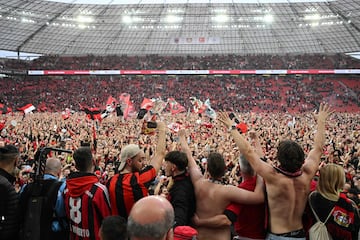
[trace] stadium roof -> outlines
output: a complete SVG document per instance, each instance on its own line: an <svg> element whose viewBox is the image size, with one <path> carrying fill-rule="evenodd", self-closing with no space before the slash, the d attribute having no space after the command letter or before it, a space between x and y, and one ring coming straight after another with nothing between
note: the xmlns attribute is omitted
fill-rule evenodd
<svg viewBox="0 0 360 240"><path fill-rule="evenodd" d="M140 55L149 54L172 55L247 54L267 54L344 53L360 51L360 0L321 1L307 0L271 0L195 1L167 0L159 1L141 0L137 1L121 0L98 1L70 0L57 1L23 0L0 0L0 49L4 50L45 54L74 55L108 55L115 54Z"/></svg>

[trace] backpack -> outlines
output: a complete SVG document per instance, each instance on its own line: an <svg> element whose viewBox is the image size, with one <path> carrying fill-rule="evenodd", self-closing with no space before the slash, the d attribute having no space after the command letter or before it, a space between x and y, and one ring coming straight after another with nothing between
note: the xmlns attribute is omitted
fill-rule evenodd
<svg viewBox="0 0 360 240"><path fill-rule="evenodd" d="M59 189L62 183L62 182L55 180L42 180L40 181L28 184L21 196L20 200L23 210L23 217L20 235L20 239L33 240L37 240L50 239L54 240L61 239L66 239L67 228L63 224L63 220L58 218L54 210ZM52 226L54 221L56 221L62 226L60 232L52 232Z"/></svg>
<svg viewBox="0 0 360 240"><path fill-rule="evenodd" d="M309 196L309 204L312 211L315 217L317 222L311 226L311 227L309 230L309 239L312 240L332 240L332 238L327 229L326 224L331 215L332 215L334 208L332 208L332 209L327 217L324 222L321 222L319 218L313 208L311 202L311 195L314 193L312 192Z"/></svg>

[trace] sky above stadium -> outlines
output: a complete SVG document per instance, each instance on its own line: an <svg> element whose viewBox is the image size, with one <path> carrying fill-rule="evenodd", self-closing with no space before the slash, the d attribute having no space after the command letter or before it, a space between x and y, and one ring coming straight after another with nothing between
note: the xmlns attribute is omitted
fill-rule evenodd
<svg viewBox="0 0 360 240"><path fill-rule="evenodd" d="M309 2L320 2L335 1L333 0L105 0L107 1L101 0L47 0L49 1L69 3L78 4L102 4L106 5L111 4L170 4L203 3L298 3L304 2L302 3Z"/></svg>

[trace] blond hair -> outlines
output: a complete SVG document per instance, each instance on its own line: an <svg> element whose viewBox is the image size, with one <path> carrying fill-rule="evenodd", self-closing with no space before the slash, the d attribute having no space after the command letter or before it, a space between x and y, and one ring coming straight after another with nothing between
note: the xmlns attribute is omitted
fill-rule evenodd
<svg viewBox="0 0 360 240"><path fill-rule="evenodd" d="M340 166L335 164L327 164L327 165L321 168L320 171L320 176L319 181L317 187L317 191L324 197L329 200L333 201L337 201L339 198L339 194L345 183L345 173L343 167Z"/></svg>

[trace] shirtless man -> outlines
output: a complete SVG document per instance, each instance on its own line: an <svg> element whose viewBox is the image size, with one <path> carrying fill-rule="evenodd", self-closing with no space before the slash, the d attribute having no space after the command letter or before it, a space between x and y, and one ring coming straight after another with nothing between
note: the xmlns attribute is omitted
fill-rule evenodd
<svg viewBox="0 0 360 240"><path fill-rule="evenodd" d="M225 171L225 165L224 160L220 154L214 153L209 154L207 167L211 178L207 179L204 178L191 153L185 137L185 130L183 129L179 131L179 137L182 150L187 154L189 171L194 187L196 199L196 215L201 219L215 216L223 213L228 204L232 202L252 204L261 203L264 201L263 188L263 181L261 177L258 177L257 185L254 192L244 190L232 185L222 185L220 181ZM198 240L230 240L230 226L223 226L218 228L199 227L197 228L198 234Z"/></svg>
<svg viewBox="0 0 360 240"><path fill-rule="evenodd" d="M284 239L280 237L288 237L285 239L305 239L305 233L303 229L302 217L306 204L310 186L310 182L318 169L325 141L325 121L332 112L327 104L321 104L317 118L317 127L314 139L313 149L309 153L304 161L305 155L301 147L295 142L288 140L280 142L278 148L277 159L280 164L277 168L261 160L246 140L233 126L233 122L225 112L220 113L218 118L229 130L241 152L246 158L257 173L264 178L266 185L266 190L268 195L269 217L269 232L266 239Z"/></svg>

